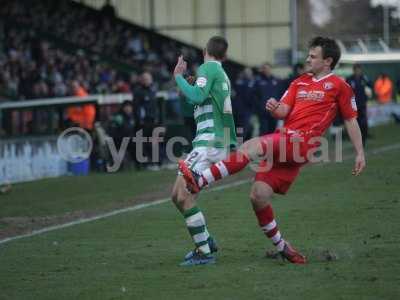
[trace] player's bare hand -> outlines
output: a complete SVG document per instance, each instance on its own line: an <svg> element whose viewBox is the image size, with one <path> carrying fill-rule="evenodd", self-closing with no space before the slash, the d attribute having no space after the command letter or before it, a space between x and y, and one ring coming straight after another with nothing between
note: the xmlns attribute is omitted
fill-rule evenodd
<svg viewBox="0 0 400 300"><path fill-rule="evenodd" d="M280 105L279 100L278 102L275 98L271 98L267 100L266 105L266 110L272 112L276 110L279 106Z"/></svg>
<svg viewBox="0 0 400 300"><path fill-rule="evenodd" d="M355 176L357 176L362 172L366 165L365 157L364 154L358 154L355 159L355 163L354 168L352 174Z"/></svg>
<svg viewBox="0 0 400 300"><path fill-rule="evenodd" d="M178 60L174 70L174 76L179 75L181 75L186 71L187 67L187 62L183 59L183 55L182 55L178 57Z"/></svg>

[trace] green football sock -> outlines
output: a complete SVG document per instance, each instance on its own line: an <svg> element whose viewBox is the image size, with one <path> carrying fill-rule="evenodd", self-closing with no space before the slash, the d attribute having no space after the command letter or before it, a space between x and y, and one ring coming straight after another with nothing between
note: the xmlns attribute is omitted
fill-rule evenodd
<svg viewBox="0 0 400 300"><path fill-rule="evenodd" d="M206 226L206 222L203 214L197 206L183 212L183 215L185 219L187 227L192 238L196 246L203 254L208 255L210 254L210 248L208 242L209 234Z"/></svg>

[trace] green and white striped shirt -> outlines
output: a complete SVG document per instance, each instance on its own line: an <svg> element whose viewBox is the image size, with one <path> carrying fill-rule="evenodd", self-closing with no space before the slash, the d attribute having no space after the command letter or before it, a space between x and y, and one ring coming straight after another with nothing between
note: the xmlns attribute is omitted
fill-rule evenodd
<svg viewBox="0 0 400 300"><path fill-rule="evenodd" d="M195 139L193 141L193 147L205 146L218 148L233 147L237 144L235 128L232 112L231 96L231 86L230 81L219 61L207 61L198 68L197 73L197 79L195 84L202 92L205 98L202 102L195 107L194 116L197 127Z"/></svg>

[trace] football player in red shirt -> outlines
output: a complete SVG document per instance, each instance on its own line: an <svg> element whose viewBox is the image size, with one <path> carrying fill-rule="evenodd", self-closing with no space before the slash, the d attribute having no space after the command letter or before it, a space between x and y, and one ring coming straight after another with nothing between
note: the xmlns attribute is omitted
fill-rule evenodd
<svg viewBox="0 0 400 300"><path fill-rule="evenodd" d="M244 143L237 152L232 152L228 158L215 164L200 174L196 174L187 167L183 161L179 161L179 167L185 179L188 189L193 193L197 193L204 187L213 182L241 171L253 160L262 157L250 194L252 205L260 226L264 233L273 243L282 257L293 263L300 264L306 263L306 258L283 239L276 223L270 201L274 193L285 194L299 173L300 168L309 161L309 154L319 147L318 140L331 124L338 112L343 116L345 126L356 153L353 175L358 176L366 165L360 130L357 121L357 109L352 89L347 83L332 72L340 58L340 50L336 42L330 38L316 37L310 43L308 56L306 60L306 73L293 81L279 102L272 98L267 101L266 108L276 118L284 120L284 127L274 133L252 139Z"/></svg>

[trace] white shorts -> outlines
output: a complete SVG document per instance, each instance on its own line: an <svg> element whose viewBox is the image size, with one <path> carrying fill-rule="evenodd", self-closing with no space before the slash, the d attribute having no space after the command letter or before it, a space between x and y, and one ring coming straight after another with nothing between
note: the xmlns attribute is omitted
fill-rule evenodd
<svg viewBox="0 0 400 300"><path fill-rule="evenodd" d="M196 147L189 153L185 160L186 165L192 170L198 173L200 173L211 166L213 164L224 159L228 156L229 152L227 149L223 148L201 147Z"/></svg>

